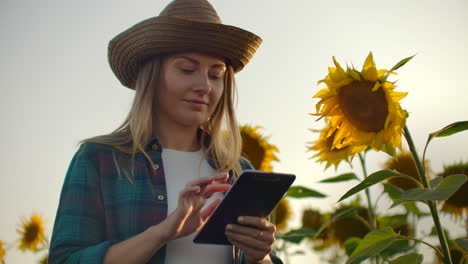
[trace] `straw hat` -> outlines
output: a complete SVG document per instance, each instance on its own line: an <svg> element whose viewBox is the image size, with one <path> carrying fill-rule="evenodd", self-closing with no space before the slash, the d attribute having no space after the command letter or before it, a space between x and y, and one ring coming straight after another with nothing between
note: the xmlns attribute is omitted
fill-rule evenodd
<svg viewBox="0 0 468 264"><path fill-rule="evenodd" d="M205 53L226 58L228 64L232 66L235 72L240 71L250 60L262 41L257 35L237 27L222 24L221 20L212 5L207 0L174 0L161 12L159 16L147 19L131 27L111 40L108 47L108 58L112 70L123 85L133 90L138 73L139 67L143 65L147 59L159 54L193 51Z"/></svg>

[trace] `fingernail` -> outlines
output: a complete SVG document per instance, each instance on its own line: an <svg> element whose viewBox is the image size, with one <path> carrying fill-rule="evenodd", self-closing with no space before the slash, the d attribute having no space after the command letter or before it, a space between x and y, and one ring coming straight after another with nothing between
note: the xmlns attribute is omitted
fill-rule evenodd
<svg viewBox="0 0 468 264"><path fill-rule="evenodd" d="M242 216L238 217L237 221L238 219L238 222L244 222L245 220L246 219Z"/></svg>
<svg viewBox="0 0 468 264"><path fill-rule="evenodd" d="M195 191L197 191L201 188L198 186L192 186L194 187L190 187L190 190Z"/></svg>
<svg viewBox="0 0 468 264"><path fill-rule="evenodd" d="M233 228L234 227L230 224L229 223L226 227L227 230L232 230Z"/></svg>
<svg viewBox="0 0 468 264"><path fill-rule="evenodd" d="M213 178L220 179L224 179L227 175L225 172L224 174L219 174L214 176L216 177Z"/></svg>

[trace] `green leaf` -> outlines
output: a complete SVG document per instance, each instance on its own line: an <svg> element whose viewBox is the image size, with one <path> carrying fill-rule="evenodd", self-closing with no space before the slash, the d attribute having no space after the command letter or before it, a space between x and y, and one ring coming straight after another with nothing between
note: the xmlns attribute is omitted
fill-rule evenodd
<svg viewBox="0 0 468 264"><path fill-rule="evenodd" d="M413 247L414 246L410 246L410 244L408 240L396 240L387 248L380 253L379 255L385 258L389 258L394 255L409 252Z"/></svg>
<svg viewBox="0 0 468 264"><path fill-rule="evenodd" d="M340 198L338 202L339 202L361 191L366 189L375 184L387 179L401 175L398 172L390 170L382 170L372 174L367 177L360 183L351 189Z"/></svg>
<svg viewBox="0 0 468 264"><path fill-rule="evenodd" d="M468 130L468 121L460 121L451 124L447 126L442 129L432 133L428 136L431 138L436 137L444 137L449 136L456 133L466 130Z"/></svg>
<svg viewBox="0 0 468 264"><path fill-rule="evenodd" d="M400 188L396 186L390 184L384 183L384 192L386 192L392 200L394 202L402 196L403 190ZM429 214L421 211L414 202L406 202L408 203L404 203L404 206L407 211L412 213L419 217L424 216L428 216Z"/></svg>
<svg viewBox="0 0 468 264"><path fill-rule="evenodd" d="M294 187L290 187L286 194L286 196L297 198L314 197L318 198L322 198L327 197L327 196L319 192L308 188L303 186L292 186Z"/></svg>
<svg viewBox="0 0 468 264"><path fill-rule="evenodd" d="M320 234L327 226L336 221L340 219L348 217L357 215L357 213L355 211L359 208L355 207L351 207L351 208L346 209L339 213L334 216L325 222L319 229L315 235L314 238L317 238Z"/></svg>
<svg viewBox="0 0 468 264"><path fill-rule="evenodd" d="M435 177L435 178L430 181L430 187L432 188L436 188L436 186L440 184L440 182L445 178L438 176Z"/></svg>
<svg viewBox="0 0 468 264"><path fill-rule="evenodd" d="M421 264L423 260L423 256L419 254L415 253L411 253L411 254L404 255L397 258L389 262L389 264Z"/></svg>
<svg viewBox="0 0 468 264"><path fill-rule="evenodd" d="M382 217L378 219L379 225L379 226L384 227L391 227L393 228L401 225L407 223L407 218L406 214L397 214L399 215L395 215Z"/></svg>
<svg viewBox="0 0 468 264"><path fill-rule="evenodd" d="M439 183L435 189L411 189L404 192L399 199L398 198L390 208L392 208L402 203L409 201L426 201L428 200L433 201L437 201L446 200L454 194L467 180L467 176L462 174L457 174L448 176Z"/></svg>
<svg viewBox="0 0 468 264"><path fill-rule="evenodd" d="M405 58L400 61L389 70L391 72L392 72L402 67L403 66L413 58L416 54L415 55Z"/></svg>
<svg viewBox="0 0 468 264"><path fill-rule="evenodd" d="M333 183L347 181L355 179L359 180L355 173L345 173L347 174L342 174L338 176L333 177L325 179L319 182L322 183Z"/></svg>
<svg viewBox="0 0 468 264"><path fill-rule="evenodd" d="M373 231L367 234L361 241L356 249L349 258L346 263L351 264L359 263L378 254L383 250L390 246L398 237L398 234L395 233L392 228L386 226L386 228Z"/></svg>
<svg viewBox="0 0 468 264"><path fill-rule="evenodd" d="M391 184L384 183L384 192L386 192L393 201L400 198L403 192L404 191L400 188Z"/></svg>
<svg viewBox="0 0 468 264"><path fill-rule="evenodd" d="M304 238L309 237L313 237L316 233L316 231L308 228L300 228L302 229L298 229L292 230L285 234L278 234L277 233L276 238L280 239L297 244L299 244Z"/></svg>
<svg viewBox="0 0 468 264"><path fill-rule="evenodd" d="M358 246L361 240L360 238L356 237L351 237L346 240L343 245L345 249L347 256L350 256L355 250Z"/></svg>
<svg viewBox="0 0 468 264"><path fill-rule="evenodd" d="M420 210L419 209L415 202L406 202L408 203L404 203L404 206L407 211L412 213L420 217L424 216L428 216L430 215L429 213L425 213Z"/></svg>
<svg viewBox="0 0 468 264"><path fill-rule="evenodd" d="M455 242L461 247L466 250L468 250L468 239L464 238L466 239L459 238L461 239L456 239Z"/></svg>

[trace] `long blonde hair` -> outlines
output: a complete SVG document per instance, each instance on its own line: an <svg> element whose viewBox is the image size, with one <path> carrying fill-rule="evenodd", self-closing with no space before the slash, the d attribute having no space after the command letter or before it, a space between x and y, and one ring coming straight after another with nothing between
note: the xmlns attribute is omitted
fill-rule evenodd
<svg viewBox="0 0 468 264"><path fill-rule="evenodd" d="M109 134L89 138L81 141L81 143L87 142L91 142L109 145L115 148L131 155L131 163L134 164L135 154L139 152L143 153L148 161L153 165L153 162L146 152L145 147L151 141L154 125L152 116L155 110L154 99L162 65L163 57L155 57L143 65L140 70L135 85L135 95L130 112L123 123L115 130ZM242 145L240 132L234 109L237 95L233 69L231 66L228 66L224 78L224 88L223 93L212 115L206 123L202 125L200 141L202 148L206 158L214 162L218 171L223 172L232 171L234 178L238 176L242 170L239 163ZM134 178L133 165L130 173L123 165L124 175L131 180Z"/></svg>

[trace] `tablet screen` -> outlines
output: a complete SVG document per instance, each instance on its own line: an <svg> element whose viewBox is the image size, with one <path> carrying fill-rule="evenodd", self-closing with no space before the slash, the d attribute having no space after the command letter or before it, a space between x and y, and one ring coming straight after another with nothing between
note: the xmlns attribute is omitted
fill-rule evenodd
<svg viewBox="0 0 468 264"><path fill-rule="evenodd" d="M213 213L194 239L194 243L215 244L230 245L225 235L225 226L228 224L237 223L238 216L250 216L267 217L284 195L295 179L295 175L291 174L266 172L254 170L247 170L242 173Z"/></svg>

